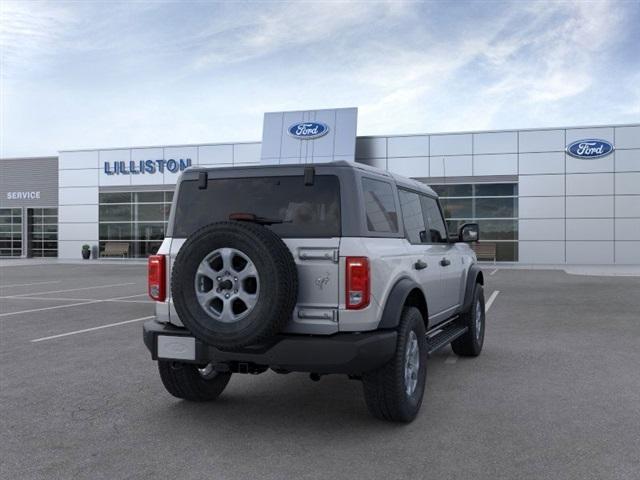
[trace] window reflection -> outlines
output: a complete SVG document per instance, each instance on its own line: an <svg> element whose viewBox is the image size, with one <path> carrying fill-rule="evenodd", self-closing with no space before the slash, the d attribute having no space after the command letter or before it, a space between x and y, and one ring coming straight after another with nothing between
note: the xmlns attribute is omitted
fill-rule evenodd
<svg viewBox="0 0 640 480"><path fill-rule="evenodd" d="M0 257L18 257L22 255L22 209L17 209L5 208L0 210Z"/></svg>
<svg viewBox="0 0 640 480"><path fill-rule="evenodd" d="M480 227L480 243L492 243L496 245L497 261L518 261L518 197L518 183L484 183L482 184L462 184L430 185L439 194L449 232L457 232L460 226L466 223L478 223Z"/></svg>
<svg viewBox="0 0 640 480"><path fill-rule="evenodd" d="M106 192L100 193L99 218L99 248L102 255L108 242L128 243L130 257L146 257L157 252L165 235L173 195L173 191L146 191L142 192Z"/></svg>
<svg viewBox="0 0 640 480"><path fill-rule="evenodd" d="M57 208L36 208L34 209L28 209L28 218L27 222L28 228L28 241L29 256L34 257L57 257L58 251L58 230L57 226L58 222Z"/></svg>

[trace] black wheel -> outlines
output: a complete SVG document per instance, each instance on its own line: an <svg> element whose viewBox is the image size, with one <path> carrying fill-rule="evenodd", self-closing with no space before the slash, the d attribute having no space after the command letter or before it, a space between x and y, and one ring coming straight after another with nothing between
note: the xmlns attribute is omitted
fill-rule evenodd
<svg viewBox="0 0 640 480"><path fill-rule="evenodd" d="M158 365L159 371L162 382L168 392L175 397L192 401L210 401L216 399L223 391L231 378L231 373L224 373L216 372L211 365L200 367L196 365L171 361L159 360Z"/></svg>
<svg viewBox="0 0 640 480"><path fill-rule="evenodd" d="M179 317L194 336L206 343L222 349L231 350L262 342L280 331L290 319L297 300L298 283L296 265L289 249L279 237L270 230L262 226L243 222L218 222L202 228L189 237L180 250L174 263L171 282L173 302Z"/></svg>
<svg viewBox="0 0 640 480"><path fill-rule="evenodd" d="M398 332L398 337L395 357L378 370L363 375L362 379L366 404L371 414L380 419L399 422L410 422L415 418L421 406L425 387L427 351L426 332L422 315L416 307L405 307L402 312Z"/></svg>
<svg viewBox="0 0 640 480"><path fill-rule="evenodd" d="M453 341L451 345L453 350L457 355L474 357L480 355L483 345L485 330L485 303L483 285L476 283L473 296L473 300L470 309L461 316L461 324L468 327L468 331L464 335Z"/></svg>

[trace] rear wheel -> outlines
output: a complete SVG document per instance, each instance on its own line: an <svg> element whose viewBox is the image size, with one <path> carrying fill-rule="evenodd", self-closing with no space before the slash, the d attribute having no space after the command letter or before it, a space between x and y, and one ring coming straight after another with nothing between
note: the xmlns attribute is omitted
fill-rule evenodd
<svg viewBox="0 0 640 480"><path fill-rule="evenodd" d="M231 373L226 373L216 372L211 364L201 367L191 364L171 361L159 360L158 365L159 371L162 382L168 392L175 397L192 401L210 401L216 399L223 391L231 378Z"/></svg>
<svg viewBox="0 0 640 480"><path fill-rule="evenodd" d="M398 332L398 338L396 352L392 360L379 369L363 375L362 379L366 404L371 414L380 419L399 422L410 422L415 418L421 406L425 387L427 351L426 334L422 315L416 307L405 307L402 312Z"/></svg>
<svg viewBox="0 0 640 480"><path fill-rule="evenodd" d="M460 356L469 356L474 357L480 354L483 346L485 331L485 303L483 286L476 282L474 293L473 300L469 311L461 315L461 324L468 327L468 331L464 335L453 341L451 345L454 352Z"/></svg>

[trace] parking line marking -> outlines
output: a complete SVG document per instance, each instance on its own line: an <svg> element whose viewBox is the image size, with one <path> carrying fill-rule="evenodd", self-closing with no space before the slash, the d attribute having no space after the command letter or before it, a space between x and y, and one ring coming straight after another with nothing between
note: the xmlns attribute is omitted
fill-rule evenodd
<svg viewBox="0 0 640 480"><path fill-rule="evenodd" d="M55 335L31 340L32 343L44 341L78 334L89 332L112 327L127 324L146 320L154 318L156 316L149 316L123 321L99 326Z"/></svg>
<svg viewBox="0 0 640 480"><path fill-rule="evenodd" d="M44 311L56 309L67 308L76 306L93 304L102 302L102 300L96 300L92 301L88 301L77 303L72 304L60 305L48 307L12 312L4 313L0 314L0 317L10 316L14 315Z"/></svg>
<svg viewBox="0 0 640 480"><path fill-rule="evenodd" d="M495 268L497 269L494 269L491 273L490 271L489 275L493 276L495 273L499 271L499 269Z"/></svg>
<svg viewBox="0 0 640 480"><path fill-rule="evenodd" d="M5 296L0 298L7 300L41 300L45 301L49 300L54 301L72 301L79 302L84 301L89 302L97 299L85 298L80 298L58 297L32 297L10 296Z"/></svg>
<svg viewBox="0 0 640 480"><path fill-rule="evenodd" d="M457 362L458 356L454 354L451 354L445 361L444 363L447 364L454 364Z"/></svg>
<svg viewBox="0 0 640 480"><path fill-rule="evenodd" d="M115 297L109 300L119 300L133 298L141 296L145 296L149 294L147 293L143 293L139 294L131 295L127 296Z"/></svg>
<svg viewBox="0 0 640 480"><path fill-rule="evenodd" d="M8 288L15 287L30 286L46 284L59 283L62 281L46 281L44 282L39 282L23 284L4 285L0 285L0 288Z"/></svg>
<svg viewBox="0 0 640 480"><path fill-rule="evenodd" d="M111 299L113 300L105 300L105 302L127 303L144 303L151 304L155 303L154 301L150 300L115 300Z"/></svg>
<svg viewBox="0 0 640 480"><path fill-rule="evenodd" d="M49 301L57 301L86 302L98 301L105 302L135 303L155 303L151 300L133 300L121 299L118 297L111 299L78 298L60 297L32 297L7 296L5 297L0 297L1 298L7 300L26 300ZM147 296L146 292L145 294L140 294ZM129 297L122 297L125 298L131 298Z"/></svg>
<svg viewBox="0 0 640 480"><path fill-rule="evenodd" d="M22 294L14 295L10 297L27 297L32 295L34 296L46 294L56 293L60 293L74 291L95 289L100 288L105 288L121 286L135 285L135 282L131 282L129 283L121 283L115 284L101 285L89 287L83 287L71 289L66 289L53 291L37 292ZM0 296L0 298L9 298L6 296Z"/></svg>
<svg viewBox="0 0 640 480"><path fill-rule="evenodd" d="M485 313L488 312L496 298L500 292L499 290L495 290L486 302L485 307Z"/></svg>

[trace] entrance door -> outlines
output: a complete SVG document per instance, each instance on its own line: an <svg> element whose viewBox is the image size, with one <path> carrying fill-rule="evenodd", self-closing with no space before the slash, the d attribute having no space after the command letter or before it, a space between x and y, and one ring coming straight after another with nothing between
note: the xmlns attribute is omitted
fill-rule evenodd
<svg viewBox="0 0 640 480"><path fill-rule="evenodd" d="M0 257L20 257L22 254L22 208L4 208L0 210Z"/></svg>
<svg viewBox="0 0 640 480"><path fill-rule="evenodd" d="M30 208L27 213L28 253L28 257L57 257L58 251L58 221L57 208Z"/></svg>

